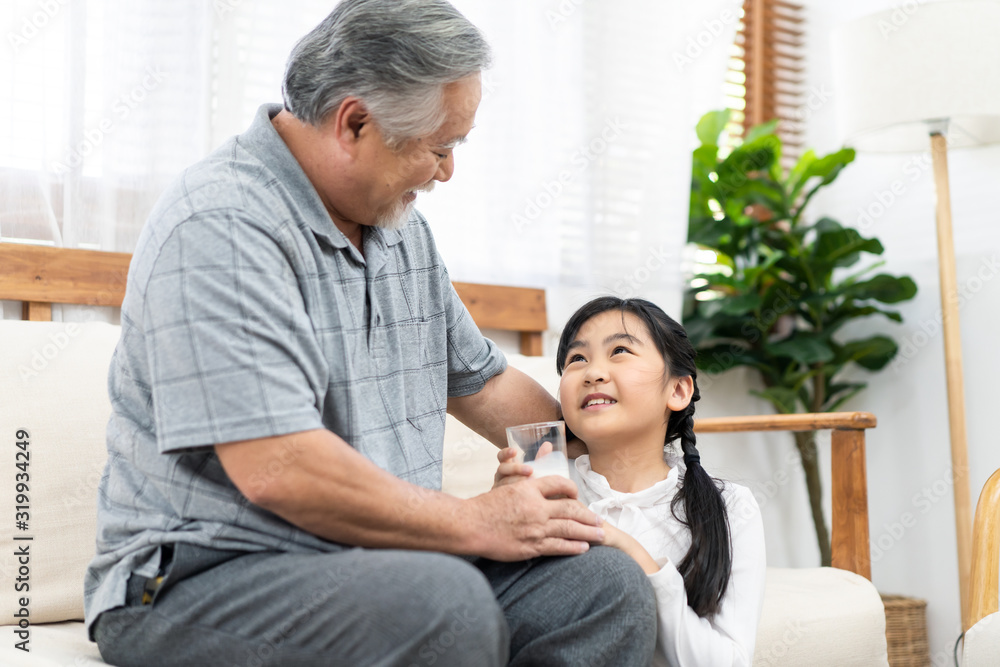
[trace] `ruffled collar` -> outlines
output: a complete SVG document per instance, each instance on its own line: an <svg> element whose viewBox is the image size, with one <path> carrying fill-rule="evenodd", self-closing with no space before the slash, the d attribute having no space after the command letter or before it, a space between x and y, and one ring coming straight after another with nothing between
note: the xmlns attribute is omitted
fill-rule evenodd
<svg viewBox="0 0 1000 667"><path fill-rule="evenodd" d="M619 492L611 488L605 476L592 470L590 466L589 455L582 455L575 460L575 469L583 487L582 492L589 496L587 504L591 510L603 515L608 510L630 506L638 509L653 507L673 498L677 487L679 476L679 466L673 466L666 478L645 489L632 493Z"/></svg>

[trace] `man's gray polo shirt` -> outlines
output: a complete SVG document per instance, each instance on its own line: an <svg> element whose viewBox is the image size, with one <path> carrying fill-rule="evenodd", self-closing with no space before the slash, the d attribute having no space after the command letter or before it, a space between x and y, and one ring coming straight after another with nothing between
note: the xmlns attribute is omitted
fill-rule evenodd
<svg viewBox="0 0 1000 667"><path fill-rule="evenodd" d="M270 122L281 106L262 106L249 129L182 174L160 199L141 234L131 263L121 316L122 332L108 376L113 412L108 427L109 460L99 488L97 550L84 582L88 630L99 612L123 604L129 572L152 578L158 565L161 544L184 541L222 549L309 552L341 549L249 503L227 478L211 446L326 427L380 467L413 484L440 489L446 398L476 393L507 364L501 352L480 333L454 291L425 219L416 213L400 232L365 228L363 256L333 224L318 195ZM264 484L294 452L281 453L250 482Z"/></svg>

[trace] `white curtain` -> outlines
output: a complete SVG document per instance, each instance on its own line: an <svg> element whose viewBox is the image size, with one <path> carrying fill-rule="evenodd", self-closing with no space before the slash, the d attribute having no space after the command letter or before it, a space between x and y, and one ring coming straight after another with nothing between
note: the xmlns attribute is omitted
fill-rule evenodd
<svg viewBox="0 0 1000 667"><path fill-rule="evenodd" d="M485 75L484 98L470 142L458 150L455 179L421 200L454 279L544 287L549 294L551 328L556 331L582 299L604 292L646 296L678 314L694 123L703 111L721 105L721 84L736 25L737 0L712 0L695 6L678 0L456 0L455 5L484 30L495 50L495 67ZM170 180L226 138L245 129L260 103L280 100L280 78L290 46L330 10L333 2L314 0L12 0L0 13L6 44L0 46L0 239L130 252L156 198ZM5 304L4 317L20 315L12 304Z"/></svg>

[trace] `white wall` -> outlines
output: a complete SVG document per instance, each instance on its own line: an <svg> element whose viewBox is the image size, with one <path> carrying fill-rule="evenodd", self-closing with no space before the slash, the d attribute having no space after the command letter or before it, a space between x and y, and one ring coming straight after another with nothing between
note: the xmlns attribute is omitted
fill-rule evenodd
<svg viewBox="0 0 1000 667"><path fill-rule="evenodd" d="M874 583L881 592L926 598L933 665L951 664L951 648L961 629L942 338L937 321L940 311L934 207L935 197L929 151L922 154L879 155L861 154L811 207L810 220L825 214L881 240L886 249L884 271L912 276L920 288L916 299L899 307L905 319L901 325L875 318L858 324L843 334L862 336L883 332L893 336L903 347L897 363L876 375L856 372L869 381L869 388L843 408L874 412L880 425L868 435L868 476ZM1000 230L992 195L1000 178L1000 146L950 152L949 159L958 279L968 296L961 310L972 507L987 477L1000 466L1000 449L994 441L992 418L1000 350L995 342L1000 319L1000 280L993 280L1000 268ZM764 511L770 564L803 566L815 564L817 559L799 466L786 464L784 452L793 451L790 436L774 436L774 446L762 445L763 436L743 445L707 446L705 458L722 474L745 479L765 498ZM903 5L885 0L807 0L808 39L807 88L811 92L807 144L821 154L839 148L844 141L838 130L837 94L831 70L830 31L839 24L872 12ZM739 371L710 384L701 413L715 415L766 412L768 407L744 395L747 381ZM778 469L787 469L793 478L771 500L767 483ZM901 3L912 11L920 11L918 3ZM877 215L860 218L859 211L868 209ZM826 493L829 489L829 466L825 463Z"/></svg>

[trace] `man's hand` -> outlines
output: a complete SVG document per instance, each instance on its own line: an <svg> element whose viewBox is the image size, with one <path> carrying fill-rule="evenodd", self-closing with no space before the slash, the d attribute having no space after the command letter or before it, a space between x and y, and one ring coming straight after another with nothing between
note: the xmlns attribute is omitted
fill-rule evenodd
<svg viewBox="0 0 1000 667"><path fill-rule="evenodd" d="M557 476L545 476L535 479L529 478L522 483L506 484L466 501L484 529L481 534L482 544L475 551L488 558L500 561L516 561L541 556L575 555L588 551L590 543L599 544L605 539L604 531L599 527L601 520L577 500L577 489L571 480Z"/></svg>

